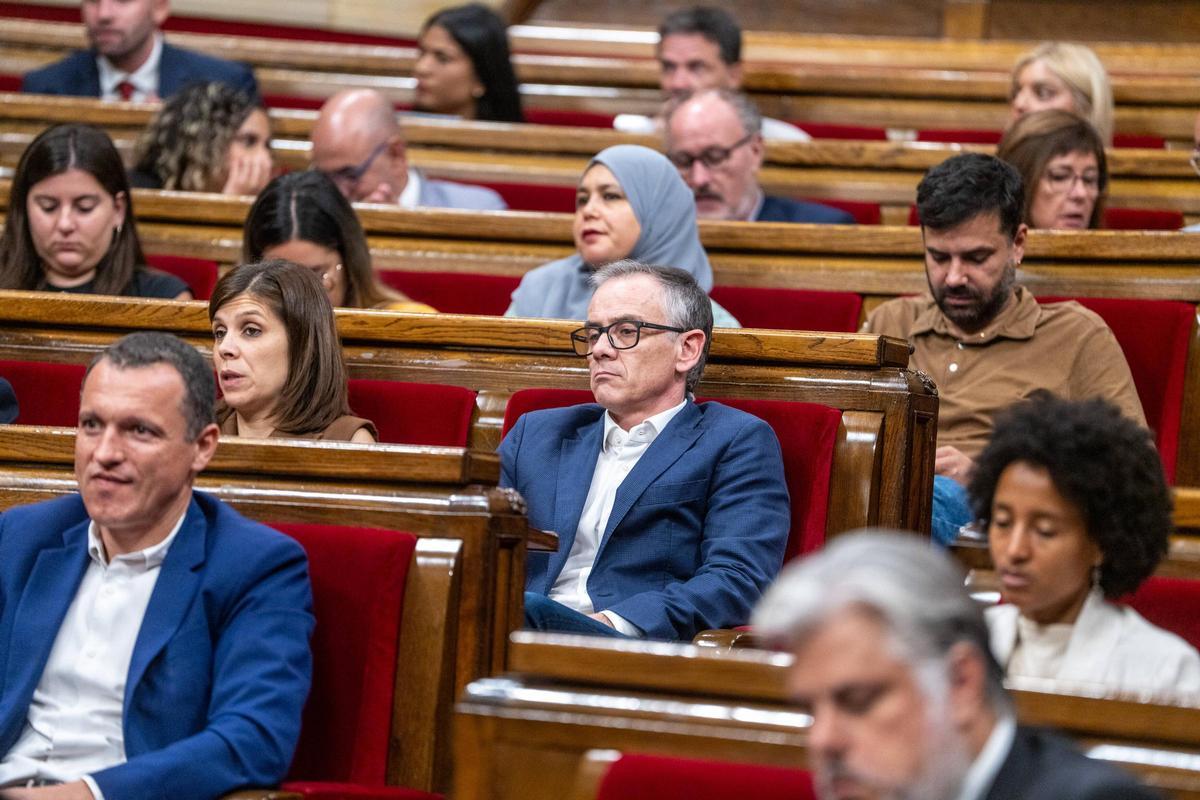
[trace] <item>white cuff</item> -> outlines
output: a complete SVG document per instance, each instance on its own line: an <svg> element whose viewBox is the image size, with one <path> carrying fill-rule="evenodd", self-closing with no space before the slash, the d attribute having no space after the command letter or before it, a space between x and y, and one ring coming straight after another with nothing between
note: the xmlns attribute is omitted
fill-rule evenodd
<svg viewBox="0 0 1200 800"><path fill-rule="evenodd" d="M90 775L85 775L80 778L87 785L95 800L104 800L104 795Z"/></svg>
<svg viewBox="0 0 1200 800"><path fill-rule="evenodd" d="M644 638L644 633L637 627L619 615L609 610L605 610L598 613L603 614L613 625L616 630L625 635L637 638Z"/></svg>

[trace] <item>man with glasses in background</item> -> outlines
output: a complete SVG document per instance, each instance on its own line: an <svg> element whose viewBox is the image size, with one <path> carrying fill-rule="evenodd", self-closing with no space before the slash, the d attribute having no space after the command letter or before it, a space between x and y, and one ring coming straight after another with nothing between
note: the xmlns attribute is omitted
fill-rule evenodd
<svg viewBox="0 0 1200 800"><path fill-rule="evenodd" d="M665 128L667 157L678 167L681 176L695 194L698 218L706 219L776 222L854 224L854 218L847 212L827 206L775 196L766 196L757 179L765 153L761 115L756 107L743 93L728 89L709 89L682 96L667 107Z"/></svg>
<svg viewBox="0 0 1200 800"><path fill-rule="evenodd" d="M345 197L352 202L397 204L404 208L433 207L479 210L503 210L508 207L497 193L487 188L431 179L408 167L405 141L393 107L385 97L375 90L358 89L338 92L322 106L312 134L312 167L331 178Z"/></svg>
<svg viewBox="0 0 1200 800"><path fill-rule="evenodd" d="M502 485L516 489L526 500L530 525L559 535L558 552L528 554L525 605L526 625L534 629L689 641L698 631L744 624L755 602L780 568L789 531L790 511L779 444L771 428L759 418L714 402L696 403L692 394L705 365L712 329L711 301L690 275L680 269L620 260L597 271L586 324L570 335L576 353L587 360L595 403L523 414L501 444Z"/></svg>

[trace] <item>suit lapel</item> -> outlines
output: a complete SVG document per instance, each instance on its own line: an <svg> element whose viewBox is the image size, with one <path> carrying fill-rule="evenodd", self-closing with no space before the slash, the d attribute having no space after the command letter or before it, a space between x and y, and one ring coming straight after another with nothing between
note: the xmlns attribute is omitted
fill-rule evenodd
<svg viewBox="0 0 1200 800"><path fill-rule="evenodd" d="M598 561L611 535L646 489L668 468L686 452L703 432L699 425L703 417L694 402L688 402L653 441L617 490L613 506L597 554Z"/></svg>
<svg viewBox="0 0 1200 800"><path fill-rule="evenodd" d="M559 535L559 546L552 558L547 574L547 590L557 578L571 550L595 469L604 431L604 416L603 411L596 420L578 427L572 436L566 437L561 442L557 478L555 532Z"/></svg>
<svg viewBox="0 0 1200 800"><path fill-rule="evenodd" d="M148 666L169 641L184 619L201 581L200 567L205 559L207 531L206 519L197 502L193 496L181 528L170 548L163 563L143 619L133 651L126 684L125 697L125 711L132 707L132 694L140 682Z"/></svg>
<svg viewBox="0 0 1200 800"><path fill-rule="evenodd" d="M68 529L63 535L63 547L43 550L38 556L24 590L13 623L10 641L30 648L22 658L8 658L4 685L20 688L4 695L26 704L40 678L67 611L77 592L88 562L87 541L88 519ZM6 717L8 713L0 709L0 718Z"/></svg>
<svg viewBox="0 0 1200 800"><path fill-rule="evenodd" d="M160 99L167 100L179 87L179 65L177 49L163 41L159 65L158 95Z"/></svg>
<svg viewBox="0 0 1200 800"><path fill-rule="evenodd" d="M83 67L84 96L100 97L101 93L99 70L96 61L96 55L94 51L87 51Z"/></svg>

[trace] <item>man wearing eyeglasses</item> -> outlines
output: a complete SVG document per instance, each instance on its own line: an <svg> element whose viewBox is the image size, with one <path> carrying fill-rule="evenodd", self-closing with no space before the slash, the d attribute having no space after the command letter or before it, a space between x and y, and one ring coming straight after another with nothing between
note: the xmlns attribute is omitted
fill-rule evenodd
<svg viewBox="0 0 1200 800"><path fill-rule="evenodd" d="M534 629L686 641L702 630L744 624L754 603L780 568L791 520L780 447L772 429L756 417L714 402L695 403L691 393L702 375L712 329L711 301L686 271L623 260L598 270L586 324L570 335L576 353L587 359L595 404L530 412L520 418L501 444L502 485L516 489L526 500L531 525L559 534L559 551L528 555L525 604L526 625Z"/></svg>
<svg viewBox="0 0 1200 800"><path fill-rule="evenodd" d="M762 133L762 118L756 106L741 92L725 89L710 89L683 96L668 106L665 126L667 155L696 196L697 217L705 219L811 223L854 224L854 218L847 212L827 206L780 197L766 196L758 181L758 172L762 165L765 149Z"/></svg>
<svg viewBox="0 0 1200 800"><path fill-rule="evenodd" d="M312 167L330 177L347 199L353 202L397 204L404 208L433 207L479 210L502 210L508 207L497 193L487 188L431 179L408 167L405 142L394 109L384 96L373 90L359 89L340 92L331 97L322 107L312 133Z"/></svg>

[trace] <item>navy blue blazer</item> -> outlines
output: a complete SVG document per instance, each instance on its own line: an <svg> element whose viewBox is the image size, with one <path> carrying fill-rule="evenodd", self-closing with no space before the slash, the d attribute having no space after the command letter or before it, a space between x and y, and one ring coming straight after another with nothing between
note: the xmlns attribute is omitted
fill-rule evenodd
<svg viewBox="0 0 1200 800"><path fill-rule="evenodd" d="M857 224L852 214L844 210L816 203L800 201L782 197L765 196L759 212L754 221L771 222L838 224Z"/></svg>
<svg viewBox="0 0 1200 800"><path fill-rule="evenodd" d="M246 65L173 46L164 40L161 54L158 96L164 100L192 83L207 81L223 82L254 97L258 96L257 84L253 73ZM76 51L59 61L28 73L23 78L22 91L26 93L99 97L101 92L99 74L93 50Z"/></svg>
<svg viewBox="0 0 1200 800"><path fill-rule="evenodd" d="M985 800L1060 800L1065 797L1074 800L1161 800L1160 794L1140 784L1134 777L1110 763L1087 757L1058 735L1037 729L1018 726L1011 750L1003 763Z"/></svg>
<svg viewBox="0 0 1200 800"><path fill-rule="evenodd" d="M127 762L92 774L98 786L109 800L150 800L165 797L210 800L240 787L276 785L286 774L299 736L301 713L311 681L312 661L308 640L314 626L306 557L297 541L249 520L209 495L195 491L184 522L162 565L134 647L125 689L123 728ZM0 516L0 758L12 748L26 723L29 705L59 629L88 564L87 539L88 517L80 496L74 495L11 509Z"/></svg>
<svg viewBox="0 0 1200 800"><path fill-rule="evenodd" d="M655 639L689 640L700 630L745 624L754 605L781 567L790 525L789 504L779 443L769 425L754 416L713 402L698 405L689 401L652 443L619 487L586 588L596 610L612 610ZM559 550L529 554L526 589L547 595L565 564L573 543L602 443L605 409L593 404L531 412L522 416L501 444L502 486L513 487L526 499L532 526L559 534Z"/></svg>

